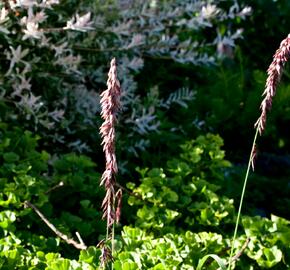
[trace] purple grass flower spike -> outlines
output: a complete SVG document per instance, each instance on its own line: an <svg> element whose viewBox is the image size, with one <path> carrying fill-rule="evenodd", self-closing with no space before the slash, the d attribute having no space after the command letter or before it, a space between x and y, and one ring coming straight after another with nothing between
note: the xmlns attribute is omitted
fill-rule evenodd
<svg viewBox="0 0 290 270"><path fill-rule="evenodd" d="M285 64L288 60L290 56L290 33L281 43L279 48L273 56L273 60L269 67L267 71L268 76L263 94L264 98L260 106L261 110L261 114L257 121L255 125L261 135L265 129L267 113L271 108L272 104L272 100L276 93L277 86L281 78L283 70Z"/></svg>
<svg viewBox="0 0 290 270"><path fill-rule="evenodd" d="M103 214L103 218L107 220L107 226L110 227L113 225L116 220L115 199L116 195L115 190L116 176L118 169L115 152L115 131L116 115L120 108L120 100L121 92L120 83L117 78L117 74L116 61L114 57L111 62L109 73L108 72L107 89L101 95L101 116L104 121L100 128L100 132L102 139L103 150L105 154L106 165L105 166L105 170L102 176L100 185L102 185L105 187L106 193L105 197L102 203Z"/></svg>

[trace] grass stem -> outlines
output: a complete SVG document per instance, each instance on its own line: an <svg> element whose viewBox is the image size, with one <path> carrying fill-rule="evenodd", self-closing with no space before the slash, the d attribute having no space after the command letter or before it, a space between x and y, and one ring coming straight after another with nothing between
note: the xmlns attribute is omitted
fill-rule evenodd
<svg viewBox="0 0 290 270"><path fill-rule="evenodd" d="M112 230L111 245L111 250L112 258L114 258L114 247L115 249L114 245L115 231L115 224L114 222L112 226ZM114 259L112 259L111 264L111 270L114 270Z"/></svg>
<svg viewBox="0 0 290 270"><path fill-rule="evenodd" d="M247 184L249 174L251 167L252 162L253 164L253 159L255 151L256 142L259 131L259 129L257 126L252 146L252 147L248 163L247 170L245 176L243 187L241 195L237 217L235 227L234 234L231 245L231 249L230 256L228 264L228 270L231 270L233 254L234 250L234 246L237 235L238 228L240 220L241 213L243 202Z"/></svg>

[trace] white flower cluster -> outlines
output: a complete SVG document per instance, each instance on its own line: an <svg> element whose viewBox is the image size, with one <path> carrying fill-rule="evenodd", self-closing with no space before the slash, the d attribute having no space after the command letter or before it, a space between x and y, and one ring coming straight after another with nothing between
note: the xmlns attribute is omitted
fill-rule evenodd
<svg viewBox="0 0 290 270"><path fill-rule="evenodd" d="M98 92L103 90L106 79L106 66L114 54L118 54L118 74L122 87L122 112L120 122L128 128L128 135L132 144L129 148L135 154L148 146L147 134L160 131L160 124L156 112L160 110L169 110L173 104L186 107L188 102L194 98L194 91L184 88L178 90L169 88L166 97L160 97L157 86L149 90L147 95L139 95L135 76L144 66L144 56L159 59L168 59L175 62L198 65L207 65L215 62L218 57L233 56L233 49L237 40L242 37L242 29L236 29L233 23L237 17L243 20L251 14L251 7L240 7L235 0L227 0L232 6L226 10L219 5L225 0L203 1L181 0L153 1L135 0L117 1L119 6L112 7L109 3L103 4L94 1L88 4L79 5L80 10L74 11L69 1L49 0L9 0L4 2L0 0L0 34L5 42L0 45L0 52L4 59L0 73L1 97L17 106L13 107L18 109L12 117L27 119L25 123L61 144L65 143L77 151L86 151L90 148L83 139L77 137L79 126L81 135L83 130L97 130L96 116L100 109ZM209 38L202 32L209 29L212 34ZM224 33L219 32L219 24L223 24ZM67 137L75 137L67 143Z"/></svg>
<svg viewBox="0 0 290 270"><path fill-rule="evenodd" d="M50 70L58 70L67 76L74 76L76 79L82 76L79 67L82 60L80 55L74 53L69 44L67 36L69 31L78 31L85 32L94 28L90 12L83 12L84 15L77 14L67 21L62 23L63 26L54 27L49 21L49 14L51 15L55 7L60 4L60 0L18 0L14 1L6 1L5 5L0 3L0 33L4 34L9 46L0 46L0 51L4 56L9 64L1 70L5 79L2 83L5 90L3 94L3 98L12 101L19 110L10 117L17 119L22 117L28 121L27 123L32 123L35 129L53 130L58 125L65 125L69 134L69 123L65 115L68 102L67 97L70 96L59 79L59 89L54 91L63 91L60 95L60 99L55 101L54 106L50 106L45 97L45 93L37 90L39 83L36 79L46 78ZM83 110L81 113L86 114L90 114L90 119L95 114L98 100L96 99L94 105L93 114L88 107L85 112L84 105L79 105L78 110ZM69 144L72 148L81 149L87 149L84 143L72 142ZM56 141L64 143L63 136L58 134L56 130L52 137ZM80 79L77 79L77 85L81 85L79 89L83 88L83 84L79 84ZM81 103L80 97L75 98L69 97ZM55 34L63 37L55 40ZM84 94L81 97L82 99L88 96ZM53 90L48 88L47 93ZM86 99L84 104L89 104ZM54 74L51 79L55 79Z"/></svg>
<svg viewBox="0 0 290 270"><path fill-rule="evenodd" d="M235 45L235 40L242 37L242 29L235 29L228 27L226 33L221 34L217 25L225 23L229 25L228 21L238 18L243 19L250 15L252 11L250 7L240 7L237 1L232 0L227 1L233 5L227 10L220 7L221 0L204 1L202 0L196 1L186 0L178 1L170 0L156 4L151 4L155 1L147 1L138 0L134 1L126 1L127 7L123 10L121 19L110 28L111 31L119 36L119 49L143 50L153 57L163 57L165 56L182 63L203 64L201 65L215 63L215 58L207 52L210 47L219 47L230 44L231 47ZM200 34L205 28L216 28L217 36L211 40ZM196 39L192 40L193 32ZM218 53L221 54L218 48Z"/></svg>

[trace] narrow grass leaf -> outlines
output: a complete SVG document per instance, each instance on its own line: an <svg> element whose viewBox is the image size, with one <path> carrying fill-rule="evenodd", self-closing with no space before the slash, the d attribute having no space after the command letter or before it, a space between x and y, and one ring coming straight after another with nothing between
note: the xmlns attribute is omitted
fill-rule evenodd
<svg viewBox="0 0 290 270"><path fill-rule="evenodd" d="M209 259L207 258L211 258L215 260L218 264L221 270L225 270L227 269L225 264L219 256L214 254L209 254L205 256L201 259L200 259L197 267L196 270L202 270L202 268L207 260Z"/></svg>

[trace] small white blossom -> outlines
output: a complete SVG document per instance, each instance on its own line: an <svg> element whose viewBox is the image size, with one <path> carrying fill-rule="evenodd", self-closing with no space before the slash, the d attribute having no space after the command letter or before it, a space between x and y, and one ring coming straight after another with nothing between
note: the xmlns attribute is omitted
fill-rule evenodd
<svg viewBox="0 0 290 270"><path fill-rule="evenodd" d="M65 52L69 51L69 49L67 49L68 44L67 42L63 42L63 43L57 46L56 45L52 45L52 48L55 52L55 56L59 56Z"/></svg>
<svg viewBox="0 0 290 270"><path fill-rule="evenodd" d="M29 21L38 22L36 23L41 23L47 19L47 16L44 11L39 11L41 12L37 12L34 16L32 12L31 14L31 18L29 18Z"/></svg>
<svg viewBox="0 0 290 270"><path fill-rule="evenodd" d="M44 35L42 35L40 45L40 47L51 47L50 40L51 42L51 38L48 38Z"/></svg>
<svg viewBox="0 0 290 270"><path fill-rule="evenodd" d="M5 22L8 18L7 16L8 14L8 10L3 7L0 12L0 24Z"/></svg>
<svg viewBox="0 0 290 270"><path fill-rule="evenodd" d="M251 15L252 13L252 8L248 6L244 7L238 14L238 16L239 16L243 19L247 16Z"/></svg>
<svg viewBox="0 0 290 270"><path fill-rule="evenodd" d="M91 27L92 23L90 20L90 17L91 15L89 11L88 13L82 16L77 15L67 22L66 28L65 26L64 29L67 29L80 31L84 32L88 30L92 30L93 28Z"/></svg>
<svg viewBox="0 0 290 270"><path fill-rule="evenodd" d="M33 96L35 95L31 92L27 95L23 95L21 96L21 100L19 103L19 105L25 109L27 113L33 114L37 113L44 104L39 100L41 100L41 96Z"/></svg>
<svg viewBox="0 0 290 270"><path fill-rule="evenodd" d="M38 4L36 0L18 0L14 1L9 1L10 3L10 5L12 9L16 7L23 7L27 8L31 7L39 5Z"/></svg>
<svg viewBox="0 0 290 270"><path fill-rule="evenodd" d="M25 33L23 37L22 36L22 40L27 40L25 39L31 38L40 39L42 37L42 33L40 29L39 31L38 24L34 22L28 22L26 25L26 29L23 30L24 34Z"/></svg>
<svg viewBox="0 0 290 270"><path fill-rule="evenodd" d="M59 122L64 118L64 112L65 114L64 110L60 110L56 109L53 111L48 113L48 114L54 121Z"/></svg>
<svg viewBox="0 0 290 270"><path fill-rule="evenodd" d="M41 23L47 19L47 16L44 11L42 11L38 12L34 15L32 7L29 7L28 12L28 16L25 16L21 18L20 23L23 25L27 25L29 23L34 23L36 24Z"/></svg>
<svg viewBox="0 0 290 270"><path fill-rule="evenodd" d="M8 14L8 10L7 10L3 7L0 12L0 24L1 24L5 23L8 19L7 14ZM2 26L0 26L0 32L3 32L5 34L9 34L9 30L6 28Z"/></svg>
<svg viewBox="0 0 290 270"><path fill-rule="evenodd" d="M220 11L217 7L216 5L207 4L207 5L202 7L201 13L201 17L206 18L204 19L209 19L215 17Z"/></svg>
<svg viewBox="0 0 290 270"><path fill-rule="evenodd" d="M59 4L59 0L43 0L41 5L42 7L51 8L52 4L53 5Z"/></svg>
<svg viewBox="0 0 290 270"><path fill-rule="evenodd" d="M243 38L242 33L243 33L243 29L237 29L237 30L231 37L232 39L236 39Z"/></svg>
<svg viewBox="0 0 290 270"><path fill-rule="evenodd" d="M29 65L28 63L22 60L29 52L28 48L22 51L22 48L20 44L15 50L12 46L9 47L11 52L5 52L7 59L10 60L10 66L8 72L5 74L8 75L10 74L12 70L15 65L21 62L25 64Z"/></svg>
<svg viewBox="0 0 290 270"><path fill-rule="evenodd" d="M31 90L31 86L30 82L31 78L26 79L25 76L21 75L20 76L21 82L19 83L18 81L13 84L12 86L14 90L11 94L11 97L15 97L16 96L20 97L22 96L22 92L24 89L29 90Z"/></svg>

